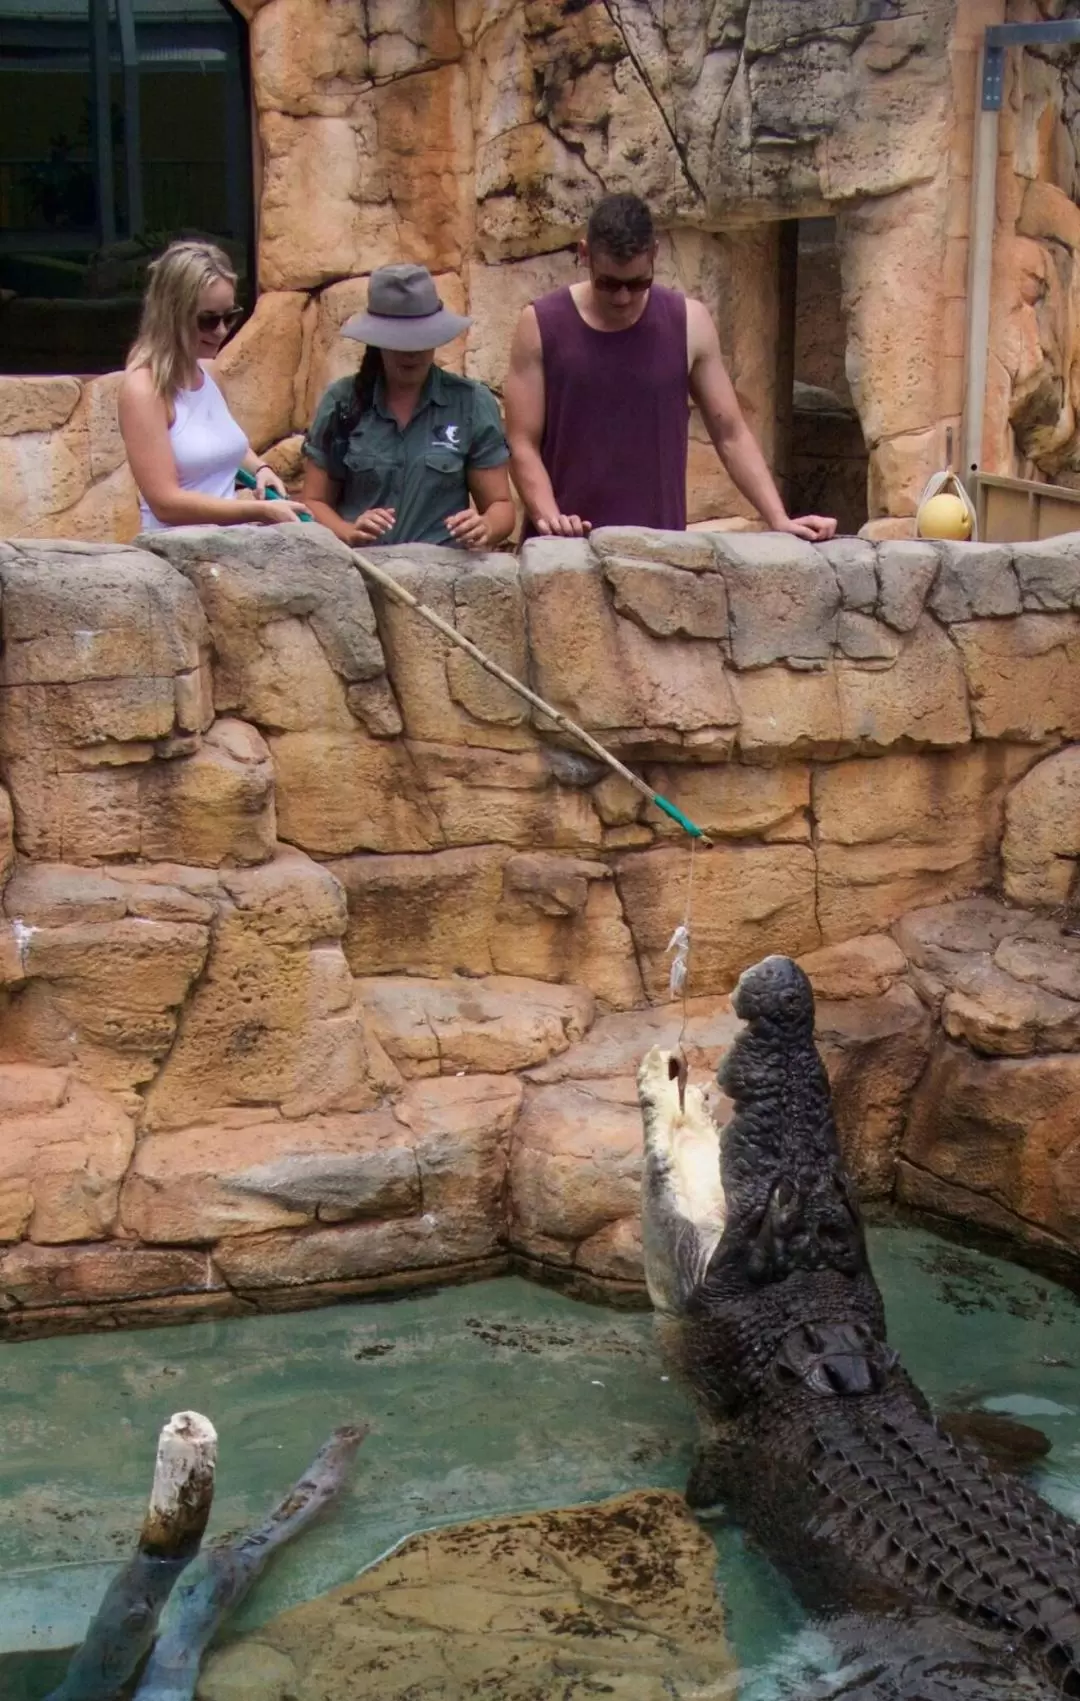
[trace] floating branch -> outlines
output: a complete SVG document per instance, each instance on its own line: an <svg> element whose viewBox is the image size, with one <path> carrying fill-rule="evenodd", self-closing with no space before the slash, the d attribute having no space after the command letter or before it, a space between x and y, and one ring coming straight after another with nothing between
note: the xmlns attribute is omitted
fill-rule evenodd
<svg viewBox="0 0 1080 1701"><path fill-rule="evenodd" d="M157 1643L136 1692L135 1701L193 1701L202 1656L222 1622L245 1595L277 1549L305 1528L341 1491L355 1453L367 1432L367 1425L338 1428L297 1483L263 1524L231 1544L210 1550L200 1574L179 1589L170 1618Z"/></svg>
<svg viewBox="0 0 1080 1701"><path fill-rule="evenodd" d="M48 1697L48 1701L114 1701L122 1695L151 1647L161 1610L181 1573L199 1550L212 1504L218 1437L210 1421L194 1411L175 1414L161 1430L150 1498L134 1555L109 1586L60 1686Z"/></svg>

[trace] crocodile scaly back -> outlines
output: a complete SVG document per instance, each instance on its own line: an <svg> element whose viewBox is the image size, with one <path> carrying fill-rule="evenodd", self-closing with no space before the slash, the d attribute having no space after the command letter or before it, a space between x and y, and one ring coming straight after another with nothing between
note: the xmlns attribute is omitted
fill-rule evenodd
<svg viewBox="0 0 1080 1701"><path fill-rule="evenodd" d="M861 1572L927 1604L1000 1629L1049 1672L1067 1694L1080 1694L1080 1530L1019 1481L992 1471L980 1455L959 1446L902 1399L888 1403L831 1402L814 1420L806 1462L818 1502L805 1534L811 1544L853 1555Z"/></svg>

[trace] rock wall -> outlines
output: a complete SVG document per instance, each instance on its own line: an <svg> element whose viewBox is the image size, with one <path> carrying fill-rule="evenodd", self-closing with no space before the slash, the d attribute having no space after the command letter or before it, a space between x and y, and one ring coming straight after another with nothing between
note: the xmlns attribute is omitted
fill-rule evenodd
<svg viewBox="0 0 1080 1701"><path fill-rule="evenodd" d="M1048 48L1025 54L1013 53L1000 122L997 182L997 226L992 279L993 303L983 459L988 468L1080 488L1080 451L1077 434L1077 409L1080 404L1077 352L1080 329L1080 168L1077 147L1080 100L1080 56L1075 48ZM1025 11L1037 17L1076 16L1063 0L1044 0Z"/></svg>
<svg viewBox="0 0 1080 1701"><path fill-rule="evenodd" d="M0 544L0 872L0 1326L17 1333L101 1320L303 1303L378 1286L495 1269L513 1254L569 1283L640 1296L637 1194L641 1137L632 1075L649 1043L677 1040L684 1013L668 1003L670 933L692 908L689 1049L712 1068L733 1031L725 995L743 966L771 950L808 958L852 1163L871 1197L932 1173L939 1208L969 1210L942 1157L952 1125L908 1107L930 1053L961 1107L975 1069L1069 1077L1080 1021L1071 944L1049 963L1039 930L972 946L978 973L904 930L904 916L1001 885L1028 927L1075 900L1080 838L1080 537L1012 548L847 540L816 549L781 536L600 530L589 543L533 541L519 557L389 548L379 558L403 585L644 773L714 838L693 853L679 829L408 610L367 588L350 552L319 527L176 530L130 547L51 541ZM1047 1190L1007 1207L1015 1231L1069 1239Z"/></svg>
<svg viewBox="0 0 1080 1701"><path fill-rule="evenodd" d="M847 380L869 452L869 513L882 535L907 530L926 477L943 463L946 427L958 427L962 393L976 56L985 25L1034 13L1030 0L897 0L886 9L811 0L731 0L709 7L624 0L412 0L344 6L324 0L246 0L259 150L256 311L221 357L226 394L254 443L289 478L298 470L298 438L327 379L348 369L360 350L340 344L339 325L366 302L366 277L377 265L406 258L430 265L448 304L476 315L471 335L444 358L501 390L512 325L522 304L574 276L573 242L599 193L629 188L648 197L664 230L659 276L704 298L714 313L737 392L769 456L774 454L781 300L778 221L830 214L837 219ZM1010 53L1002 144L992 377L984 465L1067 476L1075 459L1075 157L1071 135L1076 97L1070 60ZM115 434L114 380L0 379L0 534L129 540L138 525L134 497ZM748 514L695 421L688 483L691 520Z"/></svg>

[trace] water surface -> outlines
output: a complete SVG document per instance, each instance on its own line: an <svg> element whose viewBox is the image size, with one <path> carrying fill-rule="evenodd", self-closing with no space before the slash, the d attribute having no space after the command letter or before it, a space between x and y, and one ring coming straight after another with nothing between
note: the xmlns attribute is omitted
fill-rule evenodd
<svg viewBox="0 0 1080 1701"><path fill-rule="evenodd" d="M78 1640L107 1580L133 1542L148 1491L158 1428L174 1411L193 1407L212 1417L221 1439L212 1535L256 1523L306 1466L333 1426L362 1419L372 1424L347 1493L334 1511L283 1554L241 1610L234 1627L249 1626L346 1580L416 1529L494 1514L574 1504L643 1486L682 1487L691 1455L694 1425L685 1396L658 1356L649 1318L578 1303L515 1277L418 1296L307 1312L23 1343L0 1352L0 1651L63 1649ZM872 1261L886 1297L891 1340L934 1404L1005 1412L1041 1427L1053 1446L1033 1480L1063 1510L1080 1518L1080 1306L1069 1292L1029 1272L908 1228L886 1227L870 1231ZM800 1673L828 1667L828 1644L807 1625L783 1580L730 1529L717 1531L720 1578L748 1701L797 1692ZM15 1678L9 1665L4 1701L33 1701L49 1687L43 1676Z"/></svg>

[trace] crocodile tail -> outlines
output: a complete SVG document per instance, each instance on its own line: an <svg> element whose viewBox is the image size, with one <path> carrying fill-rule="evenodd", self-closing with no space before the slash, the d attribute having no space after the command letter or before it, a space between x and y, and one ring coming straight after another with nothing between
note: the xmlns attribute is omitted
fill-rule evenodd
<svg viewBox="0 0 1080 1701"><path fill-rule="evenodd" d="M848 1412L814 1428L809 1475L820 1499L810 1534L813 1541L852 1557L857 1572L876 1584L885 1583L910 1598L1000 1629L1054 1680L1061 1693L1080 1696L1080 1531L1022 1483L993 1471L979 1453L957 1446L936 1424L905 1403L883 1414Z"/></svg>

